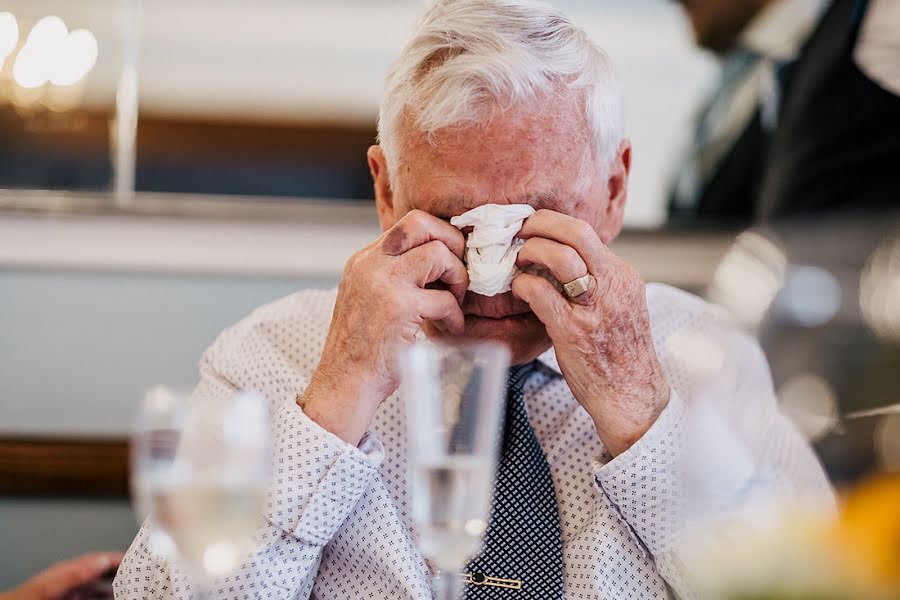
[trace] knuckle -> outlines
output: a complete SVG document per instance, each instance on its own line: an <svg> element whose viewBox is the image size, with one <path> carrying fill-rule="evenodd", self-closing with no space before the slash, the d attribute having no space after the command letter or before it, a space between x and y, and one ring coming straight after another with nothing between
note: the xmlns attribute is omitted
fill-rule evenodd
<svg viewBox="0 0 900 600"><path fill-rule="evenodd" d="M413 255L415 258L414 264L415 263L431 266L438 262L441 256L440 242L432 240L418 247Z"/></svg>
<svg viewBox="0 0 900 600"><path fill-rule="evenodd" d="M620 261L620 269L621 277L633 285L635 285L642 282L642 277L636 267L629 263L624 261Z"/></svg>
<svg viewBox="0 0 900 600"><path fill-rule="evenodd" d="M452 230L450 233L450 243L447 247L449 252L458 259L463 256L465 251L466 241L465 237L461 231L452 226L451 225Z"/></svg>
<svg viewBox="0 0 900 600"><path fill-rule="evenodd" d="M405 222L410 226L417 228L421 228L427 224L429 214L419 209L411 209L400 222Z"/></svg>
<svg viewBox="0 0 900 600"><path fill-rule="evenodd" d="M359 264L365 251L360 251L350 256L345 264L344 273L349 273L355 270Z"/></svg>
<svg viewBox="0 0 900 600"><path fill-rule="evenodd" d="M580 256L576 250L570 246L562 246L564 247L560 250L561 254L561 258L565 265L574 268L578 266L581 261Z"/></svg>
<svg viewBox="0 0 900 600"><path fill-rule="evenodd" d="M442 242L438 242L439 247L438 252L439 256L445 263L450 264L457 263L461 264L460 262L453 252L446 244Z"/></svg>
<svg viewBox="0 0 900 600"><path fill-rule="evenodd" d="M422 245L423 248L430 256L439 257L445 256L449 250L443 242L439 240L432 240Z"/></svg>
<svg viewBox="0 0 900 600"><path fill-rule="evenodd" d="M596 237L596 233L590 225L583 221L578 221L575 225L575 234L578 241L583 244L591 243Z"/></svg>
<svg viewBox="0 0 900 600"><path fill-rule="evenodd" d="M354 290L362 286L366 286L372 275L373 270L366 265L366 261L364 257L351 257L345 265L341 278L340 287L350 290Z"/></svg>
<svg viewBox="0 0 900 600"><path fill-rule="evenodd" d="M442 291L440 301L446 308L450 312L455 312L459 307L455 297L451 292L447 291Z"/></svg>
<svg viewBox="0 0 900 600"><path fill-rule="evenodd" d="M443 242L436 240L428 243L428 254L435 265L444 268L449 268L455 262L461 264L449 248Z"/></svg>

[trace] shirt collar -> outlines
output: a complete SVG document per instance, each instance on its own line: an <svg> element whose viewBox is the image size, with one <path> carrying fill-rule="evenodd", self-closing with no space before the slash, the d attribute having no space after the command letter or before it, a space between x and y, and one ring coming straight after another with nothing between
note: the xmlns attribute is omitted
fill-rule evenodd
<svg viewBox="0 0 900 600"><path fill-rule="evenodd" d="M552 345L550 348L539 356L537 360L544 365L559 375L562 375L554 348Z"/></svg>
<svg viewBox="0 0 900 600"><path fill-rule="evenodd" d="M538 361L544 366L551 370L558 375L562 375L555 351L554 347L552 346L535 359ZM416 342L428 342L428 337L421 329L416 335Z"/></svg>
<svg viewBox="0 0 900 600"><path fill-rule="evenodd" d="M738 46L748 49L773 60L786 61L794 59L815 26L828 3L828 0L776 0L765 7L753 19L740 36Z"/></svg>

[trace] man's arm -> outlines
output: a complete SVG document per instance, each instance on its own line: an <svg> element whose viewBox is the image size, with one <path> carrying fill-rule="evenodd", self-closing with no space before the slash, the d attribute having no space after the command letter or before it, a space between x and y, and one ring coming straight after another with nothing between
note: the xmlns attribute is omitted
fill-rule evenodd
<svg viewBox="0 0 900 600"><path fill-rule="evenodd" d="M546 326L569 389L594 422L599 437L610 457L608 464L595 466L594 480L641 543L655 559L659 572L682 597L692 597L683 573L677 568L676 552L692 522L687 508L706 516L734 514L765 501L802 494L815 496L823 504L833 503L828 483L812 452L777 409L767 364L755 340L725 325L717 325L708 308L688 307L678 316L682 326L701 326L703 337L714 336L727 360L722 369L690 389L690 398L681 397L676 386L670 385L655 346L644 282L637 271L608 249L588 223L549 210L540 210L526 220L519 235L526 240L516 260L520 266L536 264L548 268L561 283L588 273L589 289L573 298L559 293L546 279L522 272L512 283L513 294L526 301Z"/></svg>
<svg viewBox="0 0 900 600"><path fill-rule="evenodd" d="M361 498L383 459L383 448L367 432L378 406L396 387L392 354L396 348L412 342L426 319L452 332L460 332L464 324L460 303L469 281L461 258L465 243L462 233L452 225L415 209L347 262L338 292L327 337L317 366L309 380L285 386L284 373L296 374L296 365L286 362L275 349L270 355L256 356L272 346L266 341L227 340L224 356L219 343L210 350L201 366L201 381L194 395L225 397L235 394L240 386L265 393L271 403L273 440L272 485L269 492L264 524L257 533L258 552L227 580L233 582L214 590L217 598L244 597L237 582L260 589L280 589L273 596L308 597L315 580L322 548L330 541ZM171 563L154 555L147 543L150 529L146 523L126 556L116 581L117 596L131 598L187 598L190 594L188 577ZM241 360L249 355L266 368L245 374L239 386L228 380L214 365L238 363L228 371L246 370ZM446 289L426 289L434 282L442 282Z"/></svg>
<svg viewBox="0 0 900 600"><path fill-rule="evenodd" d="M353 509L367 488L383 457L380 443L366 435L357 446L352 446L317 425L302 412L292 397L271 399L273 447L272 476L263 522L256 534L257 551L227 579L212 586L216 598L242 598L246 596L265 596L262 591L269 591L275 597L308 598L311 592L322 550ZM152 523L147 520L125 556L114 583L116 598L187 599L191 597L190 576L170 560L156 555L151 548L150 537ZM226 398L237 393L237 389L210 366L207 361L201 367L201 380L194 393L194 397Z"/></svg>
<svg viewBox="0 0 900 600"><path fill-rule="evenodd" d="M688 399L673 392L670 403L646 434L625 452L606 463L596 462L593 473L598 491L606 496L653 558L658 571L681 598L693 598L689 575L678 558L686 543L698 536L714 533L714 527L722 523L756 526L760 509L786 502L800 502L830 511L834 505L833 493L817 458L787 418L778 411L767 363L756 342L744 334L733 332L717 339L731 358L719 373Z"/></svg>

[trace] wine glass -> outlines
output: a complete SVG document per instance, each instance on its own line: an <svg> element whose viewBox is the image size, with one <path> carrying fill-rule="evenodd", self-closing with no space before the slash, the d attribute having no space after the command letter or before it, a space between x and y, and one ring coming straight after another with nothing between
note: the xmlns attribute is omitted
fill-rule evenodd
<svg viewBox="0 0 900 600"><path fill-rule="evenodd" d="M238 393L226 396L195 395L189 402L186 395L159 386L149 391L145 399L132 442L132 485L139 512L150 516L150 549L183 566L193 578L197 598L213 580L228 574L247 559L254 549L254 539L263 511L270 470L270 438L268 412L264 399L256 393Z"/></svg>
<svg viewBox="0 0 900 600"><path fill-rule="evenodd" d="M406 406L409 443L409 467L414 525L417 531L420 551L437 569L434 580L435 596L438 600L455 600L459 598L462 584L461 571L467 561L479 552L490 515L492 494L504 407L504 392L510 357L507 347L493 342L456 343L420 342L406 349L399 354L400 390Z"/></svg>

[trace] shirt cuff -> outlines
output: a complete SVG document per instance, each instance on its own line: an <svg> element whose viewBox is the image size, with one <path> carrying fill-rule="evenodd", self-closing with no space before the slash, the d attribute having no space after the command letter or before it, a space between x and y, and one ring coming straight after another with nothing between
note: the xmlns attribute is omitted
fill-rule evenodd
<svg viewBox="0 0 900 600"><path fill-rule="evenodd" d="M267 519L305 543L321 546L329 542L354 508L375 475L384 457L382 444L368 432L357 446L352 446L311 420L292 399L276 406L272 421L273 433L272 481L267 500Z"/></svg>
<svg viewBox="0 0 900 600"><path fill-rule="evenodd" d="M681 504L683 500L680 488L683 482L681 471L684 447L686 406L676 392L672 390L669 403L648 431L626 451L607 462L595 461L592 466L594 481L599 491L605 495L640 541L654 555L671 542L683 508Z"/></svg>
<svg viewBox="0 0 900 600"><path fill-rule="evenodd" d="M693 513L719 511L738 503L757 477L755 465L747 449L719 412L705 402L688 407L673 389L669 404L646 434L625 452L606 463L597 460L592 467L595 484L615 507L644 545L655 555L671 550L682 530Z"/></svg>

